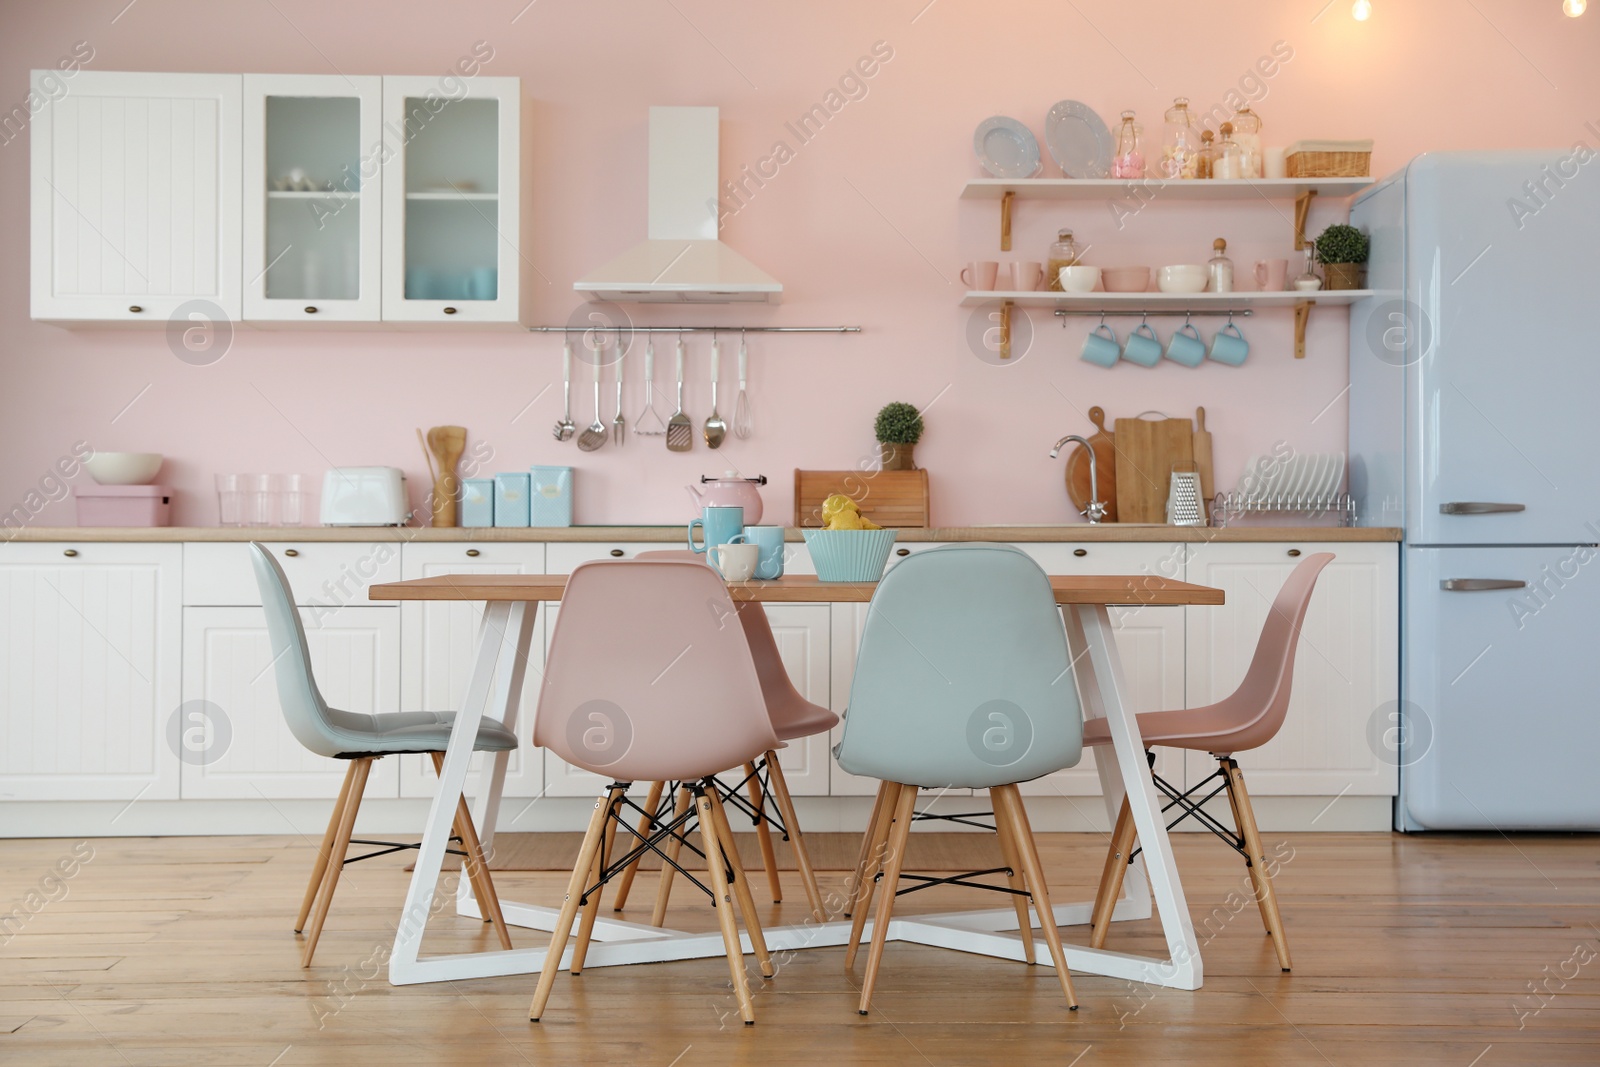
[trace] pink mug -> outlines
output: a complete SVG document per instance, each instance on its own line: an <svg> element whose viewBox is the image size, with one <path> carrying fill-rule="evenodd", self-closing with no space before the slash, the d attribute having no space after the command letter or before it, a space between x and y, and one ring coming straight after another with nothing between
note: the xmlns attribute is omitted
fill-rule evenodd
<svg viewBox="0 0 1600 1067"><path fill-rule="evenodd" d="M1012 291L1016 289L1015 281L1016 265L1010 262L1002 262L998 264L993 289L1001 291Z"/></svg>
<svg viewBox="0 0 1600 1067"><path fill-rule="evenodd" d="M997 271L1000 265L997 261L975 261L965 266L960 273L961 280L972 290L982 290L991 291L996 288Z"/></svg>
<svg viewBox="0 0 1600 1067"><path fill-rule="evenodd" d="M1030 292L1039 290L1044 277L1044 265L1038 262L1020 261L1014 264L1014 279L1018 291Z"/></svg>
<svg viewBox="0 0 1600 1067"><path fill-rule="evenodd" d="M1258 287L1261 291L1280 292L1285 290L1287 277L1287 259L1272 259L1256 261L1254 265L1254 276Z"/></svg>

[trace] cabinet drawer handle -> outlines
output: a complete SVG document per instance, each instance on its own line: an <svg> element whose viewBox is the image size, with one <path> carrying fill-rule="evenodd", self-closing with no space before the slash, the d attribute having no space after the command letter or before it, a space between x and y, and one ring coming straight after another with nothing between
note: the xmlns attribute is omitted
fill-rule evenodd
<svg viewBox="0 0 1600 1067"><path fill-rule="evenodd" d="M1291 557L1298 557L1302 554L1300 549L1292 548L1287 551L1287 555Z"/></svg>
<svg viewBox="0 0 1600 1067"><path fill-rule="evenodd" d="M318 308L314 306L306 306L303 311L308 314L315 314L318 312Z"/></svg>
<svg viewBox="0 0 1600 1067"><path fill-rule="evenodd" d="M1485 579L1464 578L1440 580L1441 589L1447 591L1488 591L1526 588L1527 582L1522 580L1502 579Z"/></svg>
<svg viewBox="0 0 1600 1067"><path fill-rule="evenodd" d="M911 550L907 548L900 548L895 551L898 556L904 557L909 555Z"/></svg>
<svg viewBox="0 0 1600 1067"><path fill-rule="evenodd" d="M457 313L457 309L454 307L448 307L443 308L443 313L449 315L453 315Z"/></svg>
<svg viewBox="0 0 1600 1067"><path fill-rule="evenodd" d="M476 557L480 555L480 550L474 548L466 549L466 555L469 557Z"/></svg>
<svg viewBox="0 0 1600 1067"><path fill-rule="evenodd" d="M1086 549L1082 548L1073 549L1073 555L1076 557L1085 557L1088 553Z"/></svg>
<svg viewBox="0 0 1600 1067"><path fill-rule="evenodd" d="M144 307L137 305L133 305L128 308L129 312L137 314L144 312Z"/></svg>
<svg viewBox="0 0 1600 1067"><path fill-rule="evenodd" d="M1469 502L1447 502L1440 505L1440 514L1451 515L1476 515L1524 512L1527 506L1519 503Z"/></svg>
<svg viewBox="0 0 1600 1067"><path fill-rule="evenodd" d="M76 557L80 554L77 549L68 548L63 551L63 555L66 557Z"/></svg>
<svg viewBox="0 0 1600 1067"><path fill-rule="evenodd" d="M624 556L624 550L617 548L613 548L609 554L613 557L619 558Z"/></svg>
<svg viewBox="0 0 1600 1067"><path fill-rule="evenodd" d="M284 555L287 557L298 557L299 553L297 549L290 548L284 551Z"/></svg>

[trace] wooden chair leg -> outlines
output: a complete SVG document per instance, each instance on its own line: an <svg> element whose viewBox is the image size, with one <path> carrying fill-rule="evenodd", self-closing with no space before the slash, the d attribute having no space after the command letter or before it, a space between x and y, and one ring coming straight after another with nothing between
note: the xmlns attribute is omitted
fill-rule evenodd
<svg viewBox="0 0 1600 1067"><path fill-rule="evenodd" d="M556 925L552 933L546 957L529 1011L530 1021L538 1022L547 1004L566 944L569 938L578 907L595 855L599 849L608 815L613 804L610 789L596 800L594 810L573 869Z"/></svg>
<svg viewBox="0 0 1600 1067"><path fill-rule="evenodd" d="M875 799L873 808L866 825L854 871L854 877L848 888L846 906L843 914L846 919L852 917L856 904L862 895L863 879L874 844L873 831L878 824L885 802L885 797L890 787L890 783L880 783Z"/></svg>
<svg viewBox="0 0 1600 1067"><path fill-rule="evenodd" d="M1025 869L1027 885L1066 998L1069 1008L1076 1011L1077 1003L1060 936L1032 832L1020 794L1015 785L1008 785L993 791L1007 811L1009 820L1014 829L1014 839Z"/></svg>
<svg viewBox="0 0 1600 1067"><path fill-rule="evenodd" d="M329 865L310 925L306 931L302 962L302 968L309 968L340 877L368 775L376 756L353 760L350 789L329 855Z"/></svg>
<svg viewBox="0 0 1600 1067"><path fill-rule="evenodd" d="M1241 835L1244 839L1252 878L1256 888L1258 905L1268 932L1272 938L1281 969L1286 972L1291 971L1291 959L1277 899L1267 870L1259 832L1242 773L1237 764L1231 758L1224 761L1223 767L1237 814Z"/></svg>
<svg viewBox="0 0 1600 1067"><path fill-rule="evenodd" d="M732 874L732 886L736 900L762 974L767 978L774 977L775 971L763 933L752 890L738 853L733 833L720 798L717 794L714 788L707 790L718 836Z"/></svg>
<svg viewBox="0 0 1600 1067"><path fill-rule="evenodd" d="M1116 822L1094 905L1091 923L1090 946L1097 949L1103 947L1109 930L1111 916L1121 891L1136 833L1128 799L1124 797Z"/></svg>
<svg viewBox="0 0 1600 1067"><path fill-rule="evenodd" d="M617 819L608 817L603 830L601 846L597 852L591 865L590 881L595 887L587 902L582 905L582 912L571 965L571 974L577 976L581 974L597 917L601 907L604 885L602 877L606 865L612 858L617 827ZM613 791L610 802L612 812L619 806L626 791L624 787Z"/></svg>
<svg viewBox="0 0 1600 1067"><path fill-rule="evenodd" d="M1017 914L1025 961L1030 965L1036 964L1036 957L1028 897L1019 894L1026 893L1026 884L1019 851L1014 840L1014 831L1008 819L1003 817L1000 801L990 789L991 808L995 811L996 829L1004 862L1010 870L1007 878L1012 900Z"/></svg>
<svg viewBox="0 0 1600 1067"><path fill-rule="evenodd" d="M663 927L675 870L669 863L663 862L657 890L657 896L651 920L651 926ZM680 787L674 809L673 821L677 822L689 811L691 800L690 790L686 787ZM679 836L674 835L665 842L665 852L668 857L676 861L680 855L682 842ZM686 832L684 828L680 827L678 834Z"/></svg>
<svg viewBox="0 0 1600 1067"><path fill-rule="evenodd" d="M462 866L462 875L468 879L484 922L493 924L502 948L508 950L513 947L478 835L471 817L470 808L464 796L458 799L454 828L455 835L461 839L464 856ZM442 769L443 754L435 752L430 755L437 775Z"/></svg>
<svg viewBox="0 0 1600 1067"><path fill-rule="evenodd" d="M302 933L329 866L331 851L356 772L355 761L350 761L340 792L331 813L324 837L321 841L304 897L294 927L295 934Z"/></svg>
<svg viewBox="0 0 1600 1067"><path fill-rule="evenodd" d="M659 809L664 783L659 782L650 783L646 800L643 806L648 814L640 818L637 829L640 836L648 837ZM624 910L633 882L645 853L643 853L620 874L613 910L619 912ZM639 845L637 837L627 841L627 847L631 849Z"/></svg>
<svg viewBox="0 0 1600 1067"><path fill-rule="evenodd" d="M726 879L712 801L702 792L695 801L701 839L707 862L707 870L731 976L742 1018L746 1025L754 1025L753 1003L743 962L742 948L735 919L730 887Z"/></svg>
<svg viewBox="0 0 1600 1067"><path fill-rule="evenodd" d="M1219 768L1223 774L1226 788L1226 796L1230 806L1236 830L1242 841L1244 824L1232 779L1227 773L1227 767L1230 757L1218 757ZM1264 910L1260 908L1261 890L1254 865L1247 859L1247 867L1264 930L1270 935L1271 929Z"/></svg>
<svg viewBox="0 0 1600 1067"><path fill-rule="evenodd" d="M873 938L864 972L862 989L858 1012L864 1016L868 1013L872 993L881 963L912 823L918 786L902 785L895 806L893 832L890 839L883 886L874 925Z"/></svg>
<svg viewBox="0 0 1600 1067"><path fill-rule="evenodd" d="M778 807L796 859L797 867L811 907L813 919L819 923L828 921L814 870L811 864L791 795L775 751L768 751L766 755L772 796Z"/></svg>
<svg viewBox="0 0 1600 1067"><path fill-rule="evenodd" d="M766 812L765 794L754 763L748 763L743 766L750 803L757 813L755 825L767 878L774 903L782 903L782 893L778 867ZM771 765L774 761L770 751L766 757Z"/></svg>
<svg viewBox="0 0 1600 1067"><path fill-rule="evenodd" d="M880 789L881 803L875 812L875 817L867 832L865 847L865 860L856 891L851 933L846 947L845 968L849 972L853 967L875 890L875 879L889 850L889 836L898 799L903 787L896 783L885 782Z"/></svg>

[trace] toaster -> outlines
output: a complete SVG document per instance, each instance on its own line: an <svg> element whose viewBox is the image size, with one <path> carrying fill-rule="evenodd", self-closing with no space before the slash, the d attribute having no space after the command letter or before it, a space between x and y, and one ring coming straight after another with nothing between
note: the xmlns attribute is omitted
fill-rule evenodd
<svg viewBox="0 0 1600 1067"><path fill-rule="evenodd" d="M411 515L404 474L399 468L374 466L369 467L339 467L328 470L324 476L320 509L321 524L328 526L404 526Z"/></svg>

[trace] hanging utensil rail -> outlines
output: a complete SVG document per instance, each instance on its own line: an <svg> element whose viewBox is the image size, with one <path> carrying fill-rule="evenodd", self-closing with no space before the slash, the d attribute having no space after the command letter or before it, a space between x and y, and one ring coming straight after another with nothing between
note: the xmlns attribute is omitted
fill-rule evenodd
<svg viewBox="0 0 1600 1067"><path fill-rule="evenodd" d="M624 332L651 334L696 333L704 332L719 333L860 333L864 328L860 326L831 326L821 327L799 326L744 326L736 325L714 326L625 326L592 325L579 327L565 326L532 326L524 328L529 332L549 333Z"/></svg>
<svg viewBox="0 0 1600 1067"><path fill-rule="evenodd" d="M1250 317L1254 311L1248 308L1230 309L1220 308L1214 309L1208 308L1200 310L1156 309L1101 310L1097 309L1058 309L1053 310L1056 316L1086 316L1104 318L1121 317L1125 318L1164 317Z"/></svg>

